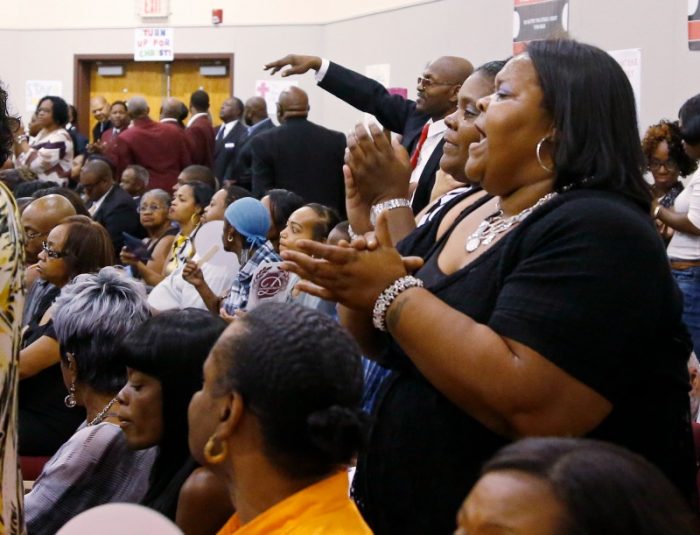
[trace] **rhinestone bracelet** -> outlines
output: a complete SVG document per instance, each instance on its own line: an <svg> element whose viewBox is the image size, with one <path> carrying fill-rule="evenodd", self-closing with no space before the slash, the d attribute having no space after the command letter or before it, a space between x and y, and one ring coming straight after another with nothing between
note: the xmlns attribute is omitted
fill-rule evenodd
<svg viewBox="0 0 700 535"><path fill-rule="evenodd" d="M357 238L361 237L357 234L351 226L352 225L348 225L348 233L351 242Z"/></svg>
<svg viewBox="0 0 700 535"><path fill-rule="evenodd" d="M389 308L395 299L402 293L410 288L423 287L424 285L423 281L411 275L407 275L396 280L381 293L375 302L373 309L373 324L376 329L386 332L386 315Z"/></svg>

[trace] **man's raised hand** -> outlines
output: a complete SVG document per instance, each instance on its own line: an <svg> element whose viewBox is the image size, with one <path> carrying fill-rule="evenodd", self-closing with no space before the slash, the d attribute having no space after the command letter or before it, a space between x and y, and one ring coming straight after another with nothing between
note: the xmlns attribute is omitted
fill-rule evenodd
<svg viewBox="0 0 700 535"><path fill-rule="evenodd" d="M303 74L312 69L317 71L321 65L321 58L317 56L310 56L290 54L282 58L264 65L264 70L269 70L271 75L275 74L285 67L289 67L281 72L281 77L297 74Z"/></svg>

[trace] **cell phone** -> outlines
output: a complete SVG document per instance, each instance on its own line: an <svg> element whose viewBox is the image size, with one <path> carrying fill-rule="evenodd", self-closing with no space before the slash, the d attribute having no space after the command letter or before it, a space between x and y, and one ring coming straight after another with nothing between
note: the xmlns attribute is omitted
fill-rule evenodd
<svg viewBox="0 0 700 535"><path fill-rule="evenodd" d="M135 255L138 259L144 263L152 259L152 257L145 243L141 240L125 232L121 232L124 239L124 244L128 251Z"/></svg>

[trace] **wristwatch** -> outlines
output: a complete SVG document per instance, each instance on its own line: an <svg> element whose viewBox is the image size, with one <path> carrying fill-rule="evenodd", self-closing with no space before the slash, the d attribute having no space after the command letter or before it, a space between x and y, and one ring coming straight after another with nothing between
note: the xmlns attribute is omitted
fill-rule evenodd
<svg viewBox="0 0 700 535"><path fill-rule="evenodd" d="M373 205L372 205L370 213L370 222L373 227L376 225L376 222L379 215L380 214L385 211L390 210L401 207L411 207L410 201L405 198L395 198Z"/></svg>

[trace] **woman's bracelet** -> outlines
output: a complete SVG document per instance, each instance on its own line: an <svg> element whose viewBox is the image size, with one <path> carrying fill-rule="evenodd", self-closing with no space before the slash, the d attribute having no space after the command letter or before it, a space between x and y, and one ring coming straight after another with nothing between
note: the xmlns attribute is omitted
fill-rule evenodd
<svg viewBox="0 0 700 535"><path fill-rule="evenodd" d="M352 241L360 237L354 230L351 226L352 225L348 225L348 234L350 238L350 241Z"/></svg>
<svg viewBox="0 0 700 535"><path fill-rule="evenodd" d="M381 293L375 302L373 309L373 324L376 329L386 332L386 317L388 309L396 298L402 293L410 288L423 287L424 285L423 281L411 275L407 275L396 280Z"/></svg>
<svg viewBox="0 0 700 535"><path fill-rule="evenodd" d="M660 210L661 210L662 206L660 204L656 206L652 214L654 219L658 219Z"/></svg>

